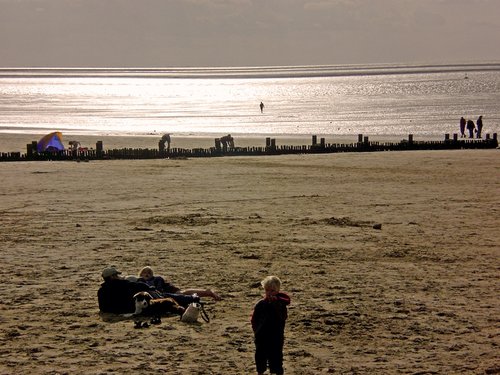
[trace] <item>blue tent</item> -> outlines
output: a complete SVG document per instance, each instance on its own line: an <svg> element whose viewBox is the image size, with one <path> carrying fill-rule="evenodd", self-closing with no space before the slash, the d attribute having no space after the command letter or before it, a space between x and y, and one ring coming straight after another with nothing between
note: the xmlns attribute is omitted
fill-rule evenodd
<svg viewBox="0 0 500 375"><path fill-rule="evenodd" d="M39 140L37 144L37 152L52 151L62 151L65 149L62 140L62 132L53 132L46 135Z"/></svg>

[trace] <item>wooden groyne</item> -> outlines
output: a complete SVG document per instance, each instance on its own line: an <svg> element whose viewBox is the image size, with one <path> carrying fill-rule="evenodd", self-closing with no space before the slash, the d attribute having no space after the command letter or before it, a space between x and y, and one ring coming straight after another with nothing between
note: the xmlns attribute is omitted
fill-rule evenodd
<svg viewBox="0 0 500 375"><path fill-rule="evenodd" d="M182 148L165 148L164 142L160 141L158 149L135 149L129 148L105 150L102 141L97 141L95 149L88 149L68 150L53 152L37 152L37 141L27 144L27 153L13 152L0 153L0 161L54 161L75 160L79 161L98 160L139 159L182 158L235 156L250 156L296 154L310 154L352 152L400 151L419 150L442 150L465 149L492 149L498 147L497 132L490 137L490 134L486 134L484 139L458 139L458 134L453 134L452 139L448 133L443 141L415 141L412 134L407 139L397 142L370 142L368 137L359 133L357 143L336 144L326 143L324 138L320 138L319 143L316 135L312 135L312 141L310 145L295 146L287 145L276 145L276 138L266 138L266 147L232 147L216 138L214 147L186 149Z"/></svg>

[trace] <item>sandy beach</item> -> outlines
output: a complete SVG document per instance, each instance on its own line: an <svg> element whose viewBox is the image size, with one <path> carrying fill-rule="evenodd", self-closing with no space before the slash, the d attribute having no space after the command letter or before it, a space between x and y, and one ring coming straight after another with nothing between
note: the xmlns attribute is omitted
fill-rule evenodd
<svg viewBox="0 0 500 375"><path fill-rule="evenodd" d="M217 158L174 160L0 163L1 187L0 247L3 258L0 313L0 374L255 374L250 315L262 292L256 285L265 275L276 274L283 280L283 290L291 295L284 353L285 374L500 374L500 263L500 193L500 166L498 150L463 150ZM135 274L146 264L178 287L213 287L224 299L218 302L206 301L210 323L186 324L173 317L164 317L161 324L135 330L133 320L99 314L96 294L101 282L101 269L113 264L126 274ZM1 145L1 151L15 151Z"/></svg>

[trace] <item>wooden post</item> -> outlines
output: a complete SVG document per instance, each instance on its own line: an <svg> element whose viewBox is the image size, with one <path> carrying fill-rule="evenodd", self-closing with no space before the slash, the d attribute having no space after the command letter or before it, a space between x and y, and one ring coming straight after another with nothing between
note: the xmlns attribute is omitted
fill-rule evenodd
<svg viewBox="0 0 500 375"><path fill-rule="evenodd" d="M313 146L317 144L317 137L316 135L312 135L312 144Z"/></svg>
<svg viewBox="0 0 500 375"><path fill-rule="evenodd" d="M358 143L362 143L363 141L363 134L358 134Z"/></svg>
<svg viewBox="0 0 500 375"><path fill-rule="evenodd" d="M271 145L271 139L272 138L268 137L266 139L266 147L270 147Z"/></svg>
<svg viewBox="0 0 500 375"><path fill-rule="evenodd" d="M215 147L218 153L219 152L220 154L221 150L221 142L219 138L216 138L215 141Z"/></svg>
<svg viewBox="0 0 500 375"><path fill-rule="evenodd" d="M97 158L102 158L103 150L103 142L101 141L97 141L96 144L96 154Z"/></svg>
<svg viewBox="0 0 500 375"><path fill-rule="evenodd" d="M271 149L275 150L276 148L276 139L274 138L273 137L270 141L270 145Z"/></svg>
<svg viewBox="0 0 500 375"><path fill-rule="evenodd" d="M409 134L408 137L408 141L409 145L412 145L413 143L413 134Z"/></svg>
<svg viewBox="0 0 500 375"><path fill-rule="evenodd" d="M450 134L446 133L448 134L445 134L445 141L449 141L450 139Z"/></svg>
<svg viewBox="0 0 500 375"><path fill-rule="evenodd" d="M364 138L364 144L368 145L369 143L369 138L370 137L366 136Z"/></svg>
<svg viewBox="0 0 500 375"><path fill-rule="evenodd" d="M455 133L453 135L453 141L456 142L458 141L458 135L459 134Z"/></svg>
<svg viewBox="0 0 500 375"><path fill-rule="evenodd" d="M162 140L160 140L159 143L159 151L160 155L164 155L165 149L165 142Z"/></svg>
<svg viewBox="0 0 500 375"><path fill-rule="evenodd" d="M30 158L33 156L33 146L31 143L26 145L27 147L27 157Z"/></svg>
<svg viewBox="0 0 500 375"><path fill-rule="evenodd" d="M320 142L321 148L325 148L325 138L320 138Z"/></svg>
<svg viewBox="0 0 500 375"><path fill-rule="evenodd" d="M35 153L37 153L37 141L32 141L32 151Z"/></svg>

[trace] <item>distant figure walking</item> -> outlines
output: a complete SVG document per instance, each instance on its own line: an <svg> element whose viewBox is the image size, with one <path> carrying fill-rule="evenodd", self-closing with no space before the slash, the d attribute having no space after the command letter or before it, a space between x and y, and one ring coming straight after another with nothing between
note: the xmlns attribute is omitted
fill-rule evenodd
<svg viewBox="0 0 500 375"><path fill-rule="evenodd" d="M474 134L475 126L473 121L469 119L468 121L467 119L467 125L466 125L469 132L469 138L474 138Z"/></svg>
<svg viewBox="0 0 500 375"><path fill-rule="evenodd" d="M260 105L261 114L262 112L263 114L264 104L261 100Z"/></svg>
<svg viewBox="0 0 500 375"><path fill-rule="evenodd" d="M481 135L483 124L482 119L482 115L477 119L476 123L477 127L476 132L477 130L477 138L481 138L482 137Z"/></svg>
<svg viewBox="0 0 500 375"><path fill-rule="evenodd" d="M464 117L461 117L460 122L460 128L461 138L465 138L466 137L465 133L466 121Z"/></svg>

